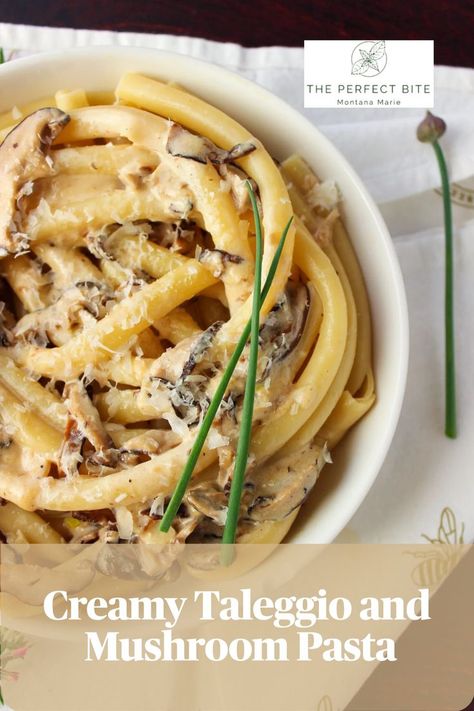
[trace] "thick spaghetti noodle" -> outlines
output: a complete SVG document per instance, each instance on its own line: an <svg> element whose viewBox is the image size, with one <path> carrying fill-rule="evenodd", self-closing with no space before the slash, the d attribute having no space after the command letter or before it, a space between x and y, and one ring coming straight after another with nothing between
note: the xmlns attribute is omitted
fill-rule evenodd
<svg viewBox="0 0 474 711"><path fill-rule="evenodd" d="M182 89L135 74L122 77L114 98L89 96L83 91L59 92L46 109L40 102L26 109L23 121L12 127L13 113L0 118L4 141L0 149L1 348L0 355L1 448L0 453L0 528L7 541L160 541L157 523L181 473L206 408L250 312L254 265L254 224L244 180L250 178L258 195L264 231L263 278L268 271L282 231L292 214L297 215L262 311L259 365L251 447L237 540L241 542L276 542L286 534L334 445L374 402L369 308L361 271L337 210L338 196L334 184L320 182L302 159L294 155L278 166L257 139L227 115ZM214 540L222 536L246 375L246 349L235 372L168 538L180 542Z"/></svg>

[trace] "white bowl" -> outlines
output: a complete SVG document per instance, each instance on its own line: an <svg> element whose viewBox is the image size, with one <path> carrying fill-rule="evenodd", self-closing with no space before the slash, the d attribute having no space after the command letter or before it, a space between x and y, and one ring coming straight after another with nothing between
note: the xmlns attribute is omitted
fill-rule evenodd
<svg viewBox="0 0 474 711"><path fill-rule="evenodd" d="M381 468L395 432L404 393L408 360L408 321L406 299L400 269L389 233L376 206L352 168L333 145L306 119L283 101L257 85L222 68L184 56L147 49L115 47L95 47L37 55L13 61L0 67L1 111L53 94L59 89L105 90L114 88L123 72L134 71L161 79L175 81L230 114L257 136L278 160L294 152L301 153L322 179L335 179L343 195L344 219L361 264L367 285L372 313L374 338L374 360L377 401L375 406L338 446L334 456L335 464L327 466L286 540L291 542L327 543L333 540L351 518L367 494Z"/></svg>

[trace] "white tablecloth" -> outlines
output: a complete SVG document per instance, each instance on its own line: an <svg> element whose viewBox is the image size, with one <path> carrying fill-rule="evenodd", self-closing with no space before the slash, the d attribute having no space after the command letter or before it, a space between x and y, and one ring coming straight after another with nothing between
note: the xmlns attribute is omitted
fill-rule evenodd
<svg viewBox="0 0 474 711"><path fill-rule="evenodd" d="M438 190L439 176L431 147L417 143L415 129L424 112L414 109L303 109L303 49L276 47L249 49L234 45L184 37L45 28L0 24L0 42L8 61L24 54L76 46L116 44L163 48L226 66L271 90L306 115L331 140L351 162L379 204L391 231L404 275L410 312L411 352L406 398L395 439L378 479L359 510L337 540L344 541L377 542L419 542L423 533L436 539L442 511L447 507L453 512L459 533L464 526L464 541L474 539L474 378L471 371L474 352L474 297L472 290L474 268L474 135L472 119L474 112L474 70L440 67L435 70L435 109L449 124L443 143L456 193L455 217L456 320L459 436L454 442L443 436L444 402L444 342L443 319L444 241L442 205Z"/></svg>

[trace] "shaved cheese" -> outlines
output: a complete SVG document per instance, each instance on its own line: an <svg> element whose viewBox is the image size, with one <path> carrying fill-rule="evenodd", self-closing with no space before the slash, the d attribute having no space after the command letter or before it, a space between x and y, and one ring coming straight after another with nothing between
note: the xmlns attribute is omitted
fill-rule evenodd
<svg viewBox="0 0 474 711"><path fill-rule="evenodd" d="M229 444L229 437L222 435L215 427L211 427L208 438L208 446L210 450L225 446Z"/></svg>
<svg viewBox="0 0 474 711"><path fill-rule="evenodd" d="M330 451L326 442L323 447L322 453L321 455L325 463L333 464L333 460Z"/></svg>
<svg viewBox="0 0 474 711"><path fill-rule="evenodd" d="M33 191L34 185L33 181L28 181L24 183L24 184L18 192L17 201L22 197L31 195Z"/></svg>
<svg viewBox="0 0 474 711"><path fill-rule="evenodd" d="M159 516L163 515L164 511L164 496L160 495L154 499L150 508L150 516L154 517L158 515Z"/></svg>
<svg viewBox="0 0 474 711"><path fill-rule="evenodd" d="M189 429L187 424L183 420L178 417L174 411L169 411L163 414L163 418L167 420L172 430L183 439L189 435Z"/></svg>
<svg viewBox="0 0 474 711"><path fill-rule="evenodd" d="M187 383L201 383L206 382L207 378L205 376L197 374L191 374L186 376L185 381Z"/></svg>
<svg viewBox="0 0 474 711"><path fill-rule="evenodd" d="M337 205L340 199L339 192L335 181L331 180L327 180L321 183L316 183L306 194L306 199L311 207L319 207L329 211L333 210Z"/></svg>
<svg viewBox="0 0 474 711"><path fill-rule="evenodd" d="M87 364L84 370L82 378L82 381L86 387L95 379L95 370L93 364L89 363L90 364Z"/></svg>
<svg viewBox="0 0 474 711"><path fill-rule="evenodd" d="M293 415L297 413L300 407L304 405L308 396L308 392L309 388L308 386L303 386L298 388L298 387L294 388L293 393L293 403L290 412Z"/></svg>
<svg viewBox="0 0 474 711"><path fill-rule="evenodd" d="M106 429L110 432L125 431L126 429L124 426L118 423L108 422L106 425Z"/></svg>
<svg viewBox="0 0 474 711"><path fill-rule="evenodd" d="M168 411L170 407L170 392L161 387L159 382L153 381L149 384L149 388L146 393L141 392L139 401L143 407L148 407L150 406L156 409L157 414Z"/></svg>
<svg viewBox="0 0 474 711"><path fill-rule="evenodd" d="M126 507L122 506L123 507L118 507L114 510L119 535L122 540L128 540L132 537L133 533L133 517L130 511ZM123 494L122 497L125 498L127 494Z"/></svg>
<svg viewBox="0 0 474 711"><path fill-rule="evenodd" d="M216 511L213 517L213 519L218 525L223 526L225 525L227 519L228 507L229 506L225 506L221 509Z"/></svg>

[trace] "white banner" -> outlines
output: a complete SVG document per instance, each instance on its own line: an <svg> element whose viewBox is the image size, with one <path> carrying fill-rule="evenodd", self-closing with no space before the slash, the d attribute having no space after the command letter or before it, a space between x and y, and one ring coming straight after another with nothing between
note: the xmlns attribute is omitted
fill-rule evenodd
<svg viewBox="0 0 474 711"><path fill-rule="evenodd" d="M417 107L431 108L434 104L433 86L434 74L433 40L306 40L304 51L304 107L309 108L332 107L412 108Z"/></svg>

